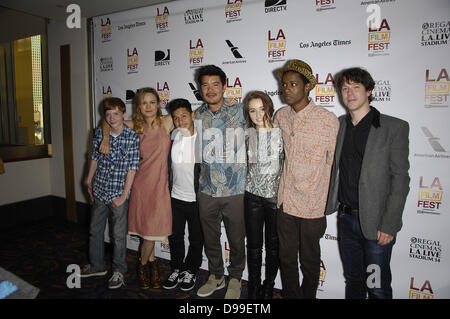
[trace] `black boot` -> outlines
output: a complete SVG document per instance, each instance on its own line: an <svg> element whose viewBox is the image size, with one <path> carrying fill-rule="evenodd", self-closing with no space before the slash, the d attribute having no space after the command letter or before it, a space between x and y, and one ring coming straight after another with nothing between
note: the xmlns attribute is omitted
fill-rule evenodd
<svg viewBox="0 0 450 319"><path fill-rule="evenodd" d="M275 282L275 279L277 275L279 267L279 257L278 250L271 250L267 249L266 252L265 278L261 291L260 298L265 299L272 299L273 295L273 290Z"/></svg>
<svg viewBox="0 0 450 319"><path fill-rule="evenodd" d="M260 290L261 282L261 272L262 254L260 249L247 249L247 254L248 276L248 299L257 299Z"/></svg>

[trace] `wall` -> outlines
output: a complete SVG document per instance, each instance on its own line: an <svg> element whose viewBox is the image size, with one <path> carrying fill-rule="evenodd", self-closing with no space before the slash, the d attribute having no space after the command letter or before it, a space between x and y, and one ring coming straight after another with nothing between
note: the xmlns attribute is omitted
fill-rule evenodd
<svg viewBox="0 0 450 319"><path fill-rule="evenodd" d="M60 45L70 44L71 48L72 90L72 114L75 184L76 202L86 203L87 199L82 184L87 164L88 145L90 138L90 118L88 68L88 47L86 19L82 19L82 29L68 29L64 21L52 21L48 26L48 53L50 104L50 120L53 157L49 158L9 163L5 163L5 174L0 176L0 188L2 192L0 199L0 205L13 203L50 195L65 198L65 188L64 173L62 127L60 68ZM29 15L22 16L18 13L14 12L5 16L15 20L20 19L25 24Z"/></svg>
<svg viewBox="0 0 450 319"><path fill-rule="evenodd" d="M82 185L83 178L87 161L88 146L90 134L89 80L88 57L88 46L86 19L82 19L82 29L70 29L66 27L65 21L53 21L48 26L48 42L49 72L52 138L53 152L51 177L52 185L52 194L56 196L65 197L65 192L62 129L62 124L60 70L60 46L69 44L71 52L71 71L72 75L71 79L72 93L72 119L75 185L76 200L80 202L86 202L86 198Z"/></svg>

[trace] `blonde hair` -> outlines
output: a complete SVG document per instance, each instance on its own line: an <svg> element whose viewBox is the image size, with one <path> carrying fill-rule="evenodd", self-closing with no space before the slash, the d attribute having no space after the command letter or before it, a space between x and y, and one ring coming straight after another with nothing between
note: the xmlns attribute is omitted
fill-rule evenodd
<svg viewBox="0 0 450 319"><path fill-rule="evenodd" d="M139 134L143 134L145 124L146 124L145 120L140 110L139 106L142 102L145 95L149 93L154 95L156 98L158 106L157 107L157 111L156 116L152 123L148 123L153 127L154 123L155 125L160 126L162 122L162 112L160 102L160 97L155 89L148 87L138 89L134 99L135 105L135 111L133 115L134 131Z"/></svg>

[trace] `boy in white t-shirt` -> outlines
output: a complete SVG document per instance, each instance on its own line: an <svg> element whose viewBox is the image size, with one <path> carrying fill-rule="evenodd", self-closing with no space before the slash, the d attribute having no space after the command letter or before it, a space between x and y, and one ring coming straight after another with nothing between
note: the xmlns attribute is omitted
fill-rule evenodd
<svg viewBox="0 0 450 319"><path fill-rule="evenodd" d="M194 115L189 101L185 99L174 99L168 104L167 108L171 115L176 129L172 134L172 144L169 156L169 187L171 192L172 216L172 233L169 237L171 260L171 273L163 283L164 289L172 289L180 285L181 290L188 291L194 288L196 279L196 274L202 263L203 243L203 234L200 221L197 199L196 195L198 191L200 171L201 142L194 127ZM189 249L185 259L185 244L184 240L186 221L188 226L189 238Z"/></svg>

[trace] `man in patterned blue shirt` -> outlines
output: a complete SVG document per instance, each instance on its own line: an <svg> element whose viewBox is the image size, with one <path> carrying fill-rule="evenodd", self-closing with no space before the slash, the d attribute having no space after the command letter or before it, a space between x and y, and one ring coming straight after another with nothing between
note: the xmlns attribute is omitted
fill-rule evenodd
<svg viewBox="0 0 450 319"><path fill-rule="evenodd" d="M230 277L225 299L239 299L241 292L241 281L242 273L245 267L245 237L244 204L243 200L245 188L246 169L244 131L246 125L242 104L228 105L224 99L224 93L226 89L226 75L221 69L213 65L207 65L198 69L196 79L205 102L195 113L196 122L202 126L198 131L203 134L203 154L197 199L199 204L200 218L204 234L204 246L210 273L208 280L197 292L198 296L203 297L209 296L217 290L225 287L221 240L221 224L223 220L230 250L230 264L227 269Z"/></svg>
<svg viewBox="0 0 450 319"><path fill-rule="evenodd" d="M128 201L132 184L137 170L140 157L139 146L139 136L124 123L124 119L126 112L126 107L123 101L118 98L111 97L103 100L103 112L107 123L110 127L110 151L108 155L99 153L99 149L102 139L102 128L97 128L94 133L92 154L88 174L85 181L91 201L93 205L90 225L89 254L90 263L81 270L81 277L101 276L106 275L104 256L104 235L107 219L111 216L109 224L112 230L112 243L114 248L113 253L112 270L113 274L109 281L109 289L120 288L124 284L123 275L127 270L126 257L126 248Z"/></svg>

